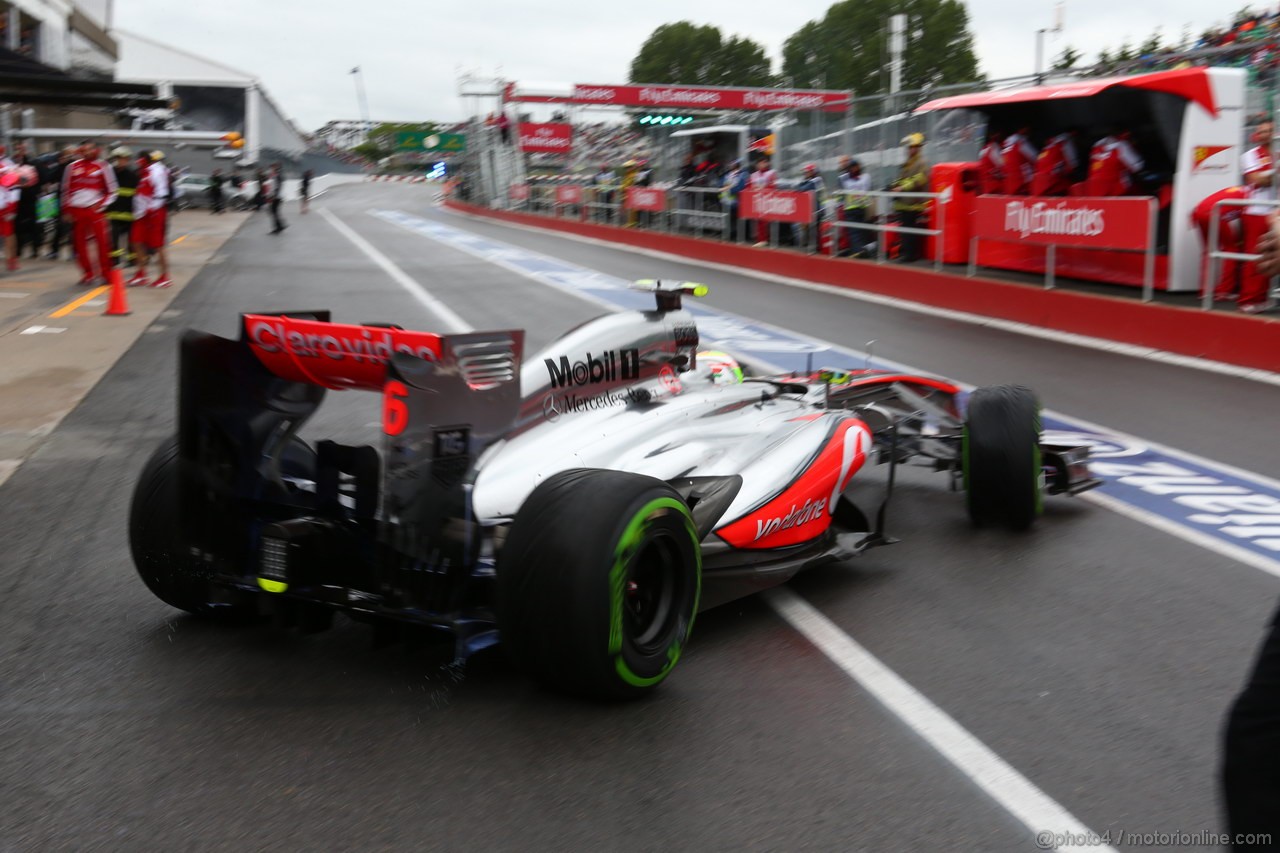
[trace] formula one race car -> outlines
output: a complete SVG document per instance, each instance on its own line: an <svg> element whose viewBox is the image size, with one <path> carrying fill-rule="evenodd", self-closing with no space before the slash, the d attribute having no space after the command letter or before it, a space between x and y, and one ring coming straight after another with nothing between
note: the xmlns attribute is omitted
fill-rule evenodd
<svg viewBox="0 0 1280 853"><path fill-rule="evenodd" d="M656 310L608 314L574 329L525 363L519 330L434 336L389 326L334 324L324 312L243 316L240 341L189 331L182 339L177 436L157 449L141 474L131 509L130 546L141 578L161 600L190 612L229 617L271 614L284 624L319 631L340 611L383 628L416 626L451 631L460 658L498 641L540 682L578 694L611 697L644 693L666 678L679 659L697 611L785 582L803 569L889 543L884 523L896 465L919 459L962 485L973 522L1026 529L1040 511L1041 492L1073 494L1092 487L1085 448L1041 444L1038 402L1028 389L1005 386L974 391L963 414L958 386L933 377L862 370L814 370L802 375L754 376L727 354L699 352L699 332L681 297L705 292L703 285L649 283ZM382 394L383 448L304 443L296 434L331 388L376 390ZM889 465L885 485L860 486L854 477L867 462ZM870 493L873 521L854 503Z"/></svg>

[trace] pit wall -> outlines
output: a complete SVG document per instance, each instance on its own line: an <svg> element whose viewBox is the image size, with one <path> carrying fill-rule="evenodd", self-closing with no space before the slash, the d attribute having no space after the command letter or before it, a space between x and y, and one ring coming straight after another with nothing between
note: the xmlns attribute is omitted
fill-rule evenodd
<svg viewBox="0 0 1280 853"><path fill-rule="evenodd" d="M566 233L743 269L897 298L912 302L1235 365L1280 373L1280 317L1261 315L1250 316L1139 302L1133 300L1010 283L979 277L969 278L927 270L742 245L494 209L448 200L444 206L460 213Z"/></svg>

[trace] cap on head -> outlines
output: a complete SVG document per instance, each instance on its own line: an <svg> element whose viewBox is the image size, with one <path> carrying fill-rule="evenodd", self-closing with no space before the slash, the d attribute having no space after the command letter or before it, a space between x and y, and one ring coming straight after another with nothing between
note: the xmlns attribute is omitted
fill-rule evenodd
<svg viewBox="0 0 1280 853"><path fill-rule="evenodd" d="M163 151L159 150L155 150L150 153L150 159L153 161L160 161L165 159L165 155Z"/></svg>
<svg viewBox="0 0 1280 853"><path fill-rule="evenodd" d="M909 134L902 139L902 145L910 147L917 147L922 146L925 142L925 138L923 134L918 132Z"/></svg>
<svg viewBox="0 0 1280 853"><path fill-rule="evenodd" d="M803 170L806 174L809 173L816 173L818 169L817 165L813 163L807 163L803 166Z"/></svg>
<svg viewBox="0 0 1280 853"><path fill-rule="evenodd" d="M125 146L119 146L111 150L110 155L111 159L120 158L127 158L132 156L132 150Z"/></svg>

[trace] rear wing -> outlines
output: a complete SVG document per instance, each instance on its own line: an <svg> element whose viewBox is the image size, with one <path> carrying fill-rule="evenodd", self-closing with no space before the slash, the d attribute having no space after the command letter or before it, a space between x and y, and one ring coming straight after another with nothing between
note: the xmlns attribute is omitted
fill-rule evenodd
<svg viewBox="0 0 1280 853"><path fill-rule="evenodd" d="M189 330L182 338L180 354L178 421L179 486L184 537L199 552L230 561L249 558L257 540L252 519L290 518L311 514L372 524L387 517L407 526L406 534L425 543L460 504L463 478L480 452L509 429L519 408L519 373L523 350L523 331L506 331L443 335L407 331L394 326L335 324L324 311L292 313L243 315L239 340ZM331 390L372 390L382 395L383 450L321 440L312 453L295 436Z"/></svg>

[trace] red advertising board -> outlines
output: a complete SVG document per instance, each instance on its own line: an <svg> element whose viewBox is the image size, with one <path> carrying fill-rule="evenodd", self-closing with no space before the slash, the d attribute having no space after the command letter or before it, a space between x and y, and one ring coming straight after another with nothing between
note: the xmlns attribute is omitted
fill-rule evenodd
<svg viewBox="0 0 1280 853"><path fill-rule="evenodd" d="M814 220L814 194L810 192L779 190L750 190L740 193L740 218L771 222L807 223Z"/></svg>
<svg viewBox="0 0 1280 853"><path fill-rule="evenodd" d="M514 84L507 87L506 100L518 102L569 103L678 109L771 110L808 110L843 111L848 103L849 94L845 91L741 88L670 85L617 85L575 84L570 95L552 95L521 92Z"/></svg>
<svg viewBox="0 0 1280 853"><path fill-rule="evenodd" d="M512 201L523 201L528 200L530 193L530 189L528 184L518 183L514 183L509 186L509 196Z"/></svg>
<svg viewBox="0 0 1280 853"><path fill-rule="evenodd" d="M583 188L579 185L564 185L555 187L555 200L557 204L570 205L581 204L583 199Z"/></svg>
<svg viewBox="0 0 1280 853"><path fill-rule="evenodd" d="M1148 197L1117 198L990 196L974 198L971 236L984 240L997 240L1024 244L1055 245L1102 249L1146 250L1151 237L1154 206Z"/></svg>
<svg viewBox="0 0 1280 853"><path fill-rule="evenodd" d="M626 192L624 207L630 210L650 211L659 212L665 209L666 198L664 190L645 187L629 187Z"/></svg>
<svg viewBox="0 0 1280 853"><path fill-rule="evenodd" d="M519 123L518 128L518 142L520 151L532 153L554 153L567 154L572 148L572 126L567 123Z"/></svg>

